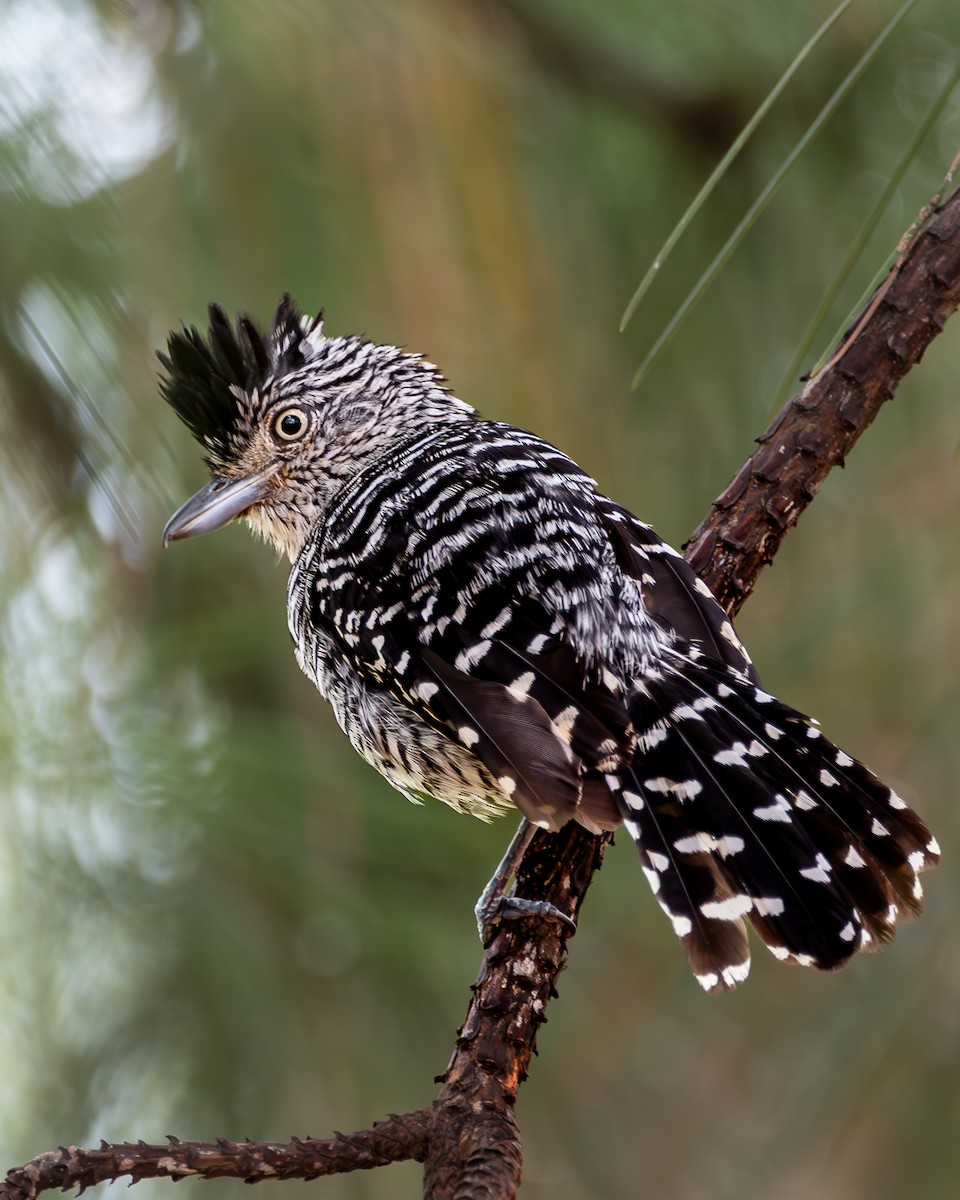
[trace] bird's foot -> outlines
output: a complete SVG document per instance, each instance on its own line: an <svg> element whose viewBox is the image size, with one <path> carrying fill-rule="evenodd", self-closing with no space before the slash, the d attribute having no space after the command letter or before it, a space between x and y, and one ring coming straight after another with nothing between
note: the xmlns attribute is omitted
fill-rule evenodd
<svg viewBox="0 0 960 1200"><path fill-rule="evenodd" d="M521 823L496 871L476 903L474 910L481 942L487 946L497 926L501 921L533 916L560 922L575 932L576 923L552 903L547 901L525 899L515 896L516 885L511 883L525 852L538 830L525 818Z"/></svg>
<svg viewBox="0 0 960 1200"><path fill-rule="evenodd" d="M525 899L511 894L501 895L488 898L482 895L474 909L479 934L484 946L489 942L498 924L503 921L533 916L558 921L564 925L572 932L576 932L576 923L556 906L548 901Z"/></svg>

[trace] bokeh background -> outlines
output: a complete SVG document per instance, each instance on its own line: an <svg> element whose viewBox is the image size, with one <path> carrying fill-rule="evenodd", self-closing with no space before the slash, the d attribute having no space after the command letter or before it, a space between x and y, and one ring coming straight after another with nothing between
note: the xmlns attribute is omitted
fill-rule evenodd
<svg viewBox="0 0 960 1200"><path fill-rule="evenodd" d="M654 252L734 134L830 7L814 0L407 0L92 3L81 0L3 0L0 7L0 1166L61 1143L129 1139L321 1136L430 1102L480 961L471 907L511 831L405 803L357 758L294 663L284 623L285 568L239 528L160 552L165 518L205 477L194 443L157 396L154 351L180 319L201 322L209 299L266 316L286 288L330 326L426 351L472 404L549 436L675 544L686 538L770 418L795 346L957 56L960 10L953 0L921 0L905 20L639 391L629 390L635 367L715 250L842 77L894 12L893 3L859 0L809 62L719 189L623 336L618 318ZM945 865L929 879L929 912L887 951L828 977L782 967L758 949L750 982L727 998L701 995L626 843L616 846L596 880L520 1106L528 1198L932 1198L953 1194L960 1165L960 911L957 807L960 631L960 318L937 342L793 533L739 620L768 686L808 712L919 807L944 843ZM818 351L884 262L960 147L960 105L954 99L914 160L820 338ZM413 1164L312 1185L327 1198L417 1197L420 1170ZM240 1194L223 1183L178 1185L190 1194Z"/></svg>

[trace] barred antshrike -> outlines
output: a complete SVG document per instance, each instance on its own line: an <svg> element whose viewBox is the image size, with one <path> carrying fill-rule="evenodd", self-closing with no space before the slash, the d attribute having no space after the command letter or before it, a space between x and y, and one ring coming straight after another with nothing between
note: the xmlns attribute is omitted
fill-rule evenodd
<svg viewBox="0 0 960 1200"><path fill-rule="evenodd" d="M860 763L825 739L815 722L767 694L724 611L682 558L633 515L606 497L572 460L530 432L482 418L450 392L432 363L397 348L324 335L320 317L308 319L284 296L268 335L244 315L233 326L221 308L211 304L207 336L194 327L170 335L162 394L202 445L214 478L167 523L163 542L205 533L239 516L291 559L287 614L299 664L332 706L339 723L360 754L410 800L435 799L484 819L516 806L526 820L477 907L480 923L530 913L567 920L554 907L505 893L535 826L554 831L573 819L595 833L623 825L636 843L645 873L706 991L729 990L748 975L749 951L743 916L777 958L828 969L892 937L898 914L922 908L918 873L938 860L938 846L917 815Z"/></svg>

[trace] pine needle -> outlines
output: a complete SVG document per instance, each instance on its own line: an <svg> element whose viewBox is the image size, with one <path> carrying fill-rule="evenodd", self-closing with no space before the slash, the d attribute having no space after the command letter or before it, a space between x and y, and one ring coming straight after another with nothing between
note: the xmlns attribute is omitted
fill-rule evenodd
<svg viewBox="0 0 960 1200"><path fill-rule="evenodd" d="M631 299L621 319L619 329L623 332L660 269L688 226L712 193L720 180L803 63L854 0L842 0L798 53L731 145L681 217L658 252Z"/></svg>
<svg viewBox="0 0 960 1200"><path fill-rule="evenodd" d="M917 127L899 160L883 192L867 218L831 285L810 321L786 372L773 405L774 410L780 410L822 325L897 189L927 136L937 121L960 81L960 58L956 64L922 123ZM823 354L810 373L815 375L825 360L830 347L835 345L856 315L861 311L887 269L885 264L873 277L868 286L831 337Z"/></svg>
<svg viewBox="0 0 960 1200"><path fill-rule="evenodd" d="M639 385L709 287L733 254L747 233L770 202L793 167L815 140L838 107L859 80L885 43L914 6L916 0L906 1L850 71L820 111L803 136L778 168L716 256L686 297L641 363L632 381L634 390Z"/></svg>

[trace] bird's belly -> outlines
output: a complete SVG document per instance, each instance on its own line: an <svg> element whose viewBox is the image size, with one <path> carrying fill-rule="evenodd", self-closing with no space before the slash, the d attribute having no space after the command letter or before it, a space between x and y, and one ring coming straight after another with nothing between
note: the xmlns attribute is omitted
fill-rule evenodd
<svg viewBox="0 0 960 1200"><path fill-rule="evenodd" d="M358 753L408 799L418 804L431 797L458 811L488 820L516 807L484 765L466 748L446 737L444 733L419 719L408 707L383 690L365 683L339 656L333 644L324 639L309 656L297 655L302 668L334 710L336 720Z"/></svg>

